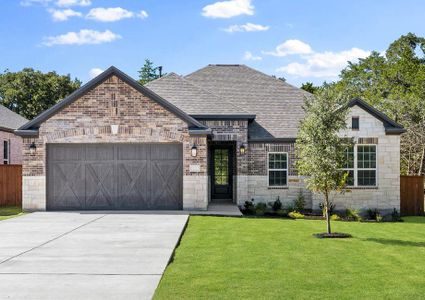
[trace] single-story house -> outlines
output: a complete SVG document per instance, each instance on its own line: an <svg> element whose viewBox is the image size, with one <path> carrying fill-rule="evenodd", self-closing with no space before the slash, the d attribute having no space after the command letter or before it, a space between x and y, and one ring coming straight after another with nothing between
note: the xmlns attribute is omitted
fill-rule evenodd
<svg viewBox="0 0 425 300"><path fill-rule="evenodd" d="M205 210L210 202L232 202L242 206L246 200L270 202L279 197L282 202L292 202L301 191L304 195L307 208L317 209L322 199L306 190L302 177L296 173L294 146L300 121L304 115L302 107L304 99L310 94L283 81L243 65L209 65L186 76L171 73L143 86L116 68L111 67L60 102L15 131L24 138L23 160L23 207L28 210L159 209ZM400 134L405 131L401 126L360 99L354 99L350 104L349 127L344 134L355 138L356 145L347 154L347 169L350 173L350 184L345 193L332 198L337 208L376 208L384 210L399 209Z"/></svg>
<svg viewBox="0 0 425 300"><path fill-rule="evenodd" d="M15 135L14 131L28 122L28 120L16 113L7 108L0 104L0 145L1 149L0 154L0 164L22 164L22 137Z"/></svg>

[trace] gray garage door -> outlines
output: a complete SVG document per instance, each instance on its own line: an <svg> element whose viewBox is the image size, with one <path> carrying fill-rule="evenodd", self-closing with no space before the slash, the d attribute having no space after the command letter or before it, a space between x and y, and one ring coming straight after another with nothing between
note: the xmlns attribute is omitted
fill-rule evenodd
<svg viewBox="0 0 425 300"><path fill-rule="evenodd" d="M147 209L182 209L182 144L48 144L47 149L47 210L124 210Z"/></svg>

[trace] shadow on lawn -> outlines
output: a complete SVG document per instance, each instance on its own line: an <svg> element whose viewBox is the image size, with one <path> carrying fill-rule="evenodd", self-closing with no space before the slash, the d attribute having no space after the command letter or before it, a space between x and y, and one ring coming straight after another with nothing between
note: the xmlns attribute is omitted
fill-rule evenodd
<svg viewBox="0 0 425 300"><path fill-rule="evenodd" d="M418 247L425 247L425 242L420 242L408 241L391 239L375 238L368 238L362 240L367 241L379 243L385 245L401 246Z"/></svg>

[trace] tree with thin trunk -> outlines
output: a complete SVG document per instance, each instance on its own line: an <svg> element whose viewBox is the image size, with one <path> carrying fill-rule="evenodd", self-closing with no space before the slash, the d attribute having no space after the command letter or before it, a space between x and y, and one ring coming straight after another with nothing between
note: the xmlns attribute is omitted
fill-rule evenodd
<svg viewBox="0 0 425 300"><path fill-rule="evenodd" d="M330 212L330 198L332 193L337 193L343 190L348 173L342 171L345 160L345 152L352 143L351 139L341 136L341 131L346 128L347 109L345 105L347 99L329 89L324 88L313 97L306 98L304 105L305 116L300 125L300 128L296 142L296 148L298 159L296 164L299 174L306 177L306 184L308 189L315 193L323 196L325 213L327 224L327 234L331 235Z"/></svg>

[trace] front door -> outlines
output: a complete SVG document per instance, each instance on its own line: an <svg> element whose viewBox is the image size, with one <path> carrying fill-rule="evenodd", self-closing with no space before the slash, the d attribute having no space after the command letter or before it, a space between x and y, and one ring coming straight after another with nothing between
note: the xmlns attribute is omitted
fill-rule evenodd
<svg viewBox="0 0 425 300"><path fill-rule="evenodd" d="M233 179L232 164L232 147L218 147L212 149L212 155L211 159L212 165L211 167L212 173L211 179L212 183L212 199L232 199L232 183Z"/></svg>

